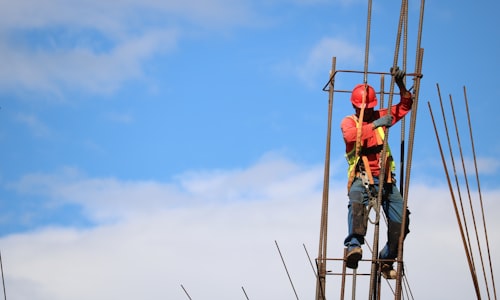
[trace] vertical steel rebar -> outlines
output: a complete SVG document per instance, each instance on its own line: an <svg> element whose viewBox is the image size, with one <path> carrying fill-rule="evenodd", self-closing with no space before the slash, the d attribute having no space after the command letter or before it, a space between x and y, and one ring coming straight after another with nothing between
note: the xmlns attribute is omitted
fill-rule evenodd
<svg viewBox="0 0 500 300"><path fill-rule="evenodd" d="M423 61L424 50L421 46L421 42L423 29L423 25L425 4L425 0L421 0L419 20L417 35L415 66L415 72L417 75L415 78L413 96L414 94L413 104L410 122L408 143L407 158L406 174L404 178L405 186L402 190L404 203L403 204L403 208L402 233L406 226L407 218L408 196L409 192L410 174L413 154L414 138L418 108L419 95ZM403 253L404 235L401 235L398 248L398 261L397 270L398 278L396 284L396 299L400 299L402 286L401 283L401 277L403 265Z"/></svg>
<svg viewBox="0 0 500 300"><path fill-rule="evenodd" d="M369 52L370 44L371 28L371 24L372 4L372 0L368 0L367 19L366 28L365 49L364 70L364 76L363 83L368 83L368 72Z"/></svg>
<svg viewBox="0 0 500 300"><path fill-rule="evenodd" d="M377 222L374 227L374 234L371 272L370 287L371 294L369 299L373 300L378 299L377 277L378 271L378 257L380 226L379 222ZM377 202L377 207L381 207L382 203L382 198L386 174L387 153L389 136L389 128L385 128L384 135L384 141L381 153L381 165L379 179L379 184ZM401 39L401 35L406 13L406 0L402 0L398 28L396 36L396 41L395 45L394 58L392 66L396 68L399 57ZM389 116L391 113L391 107L393 102L394 88L394 79L391 75L391 80L388 104L387 104ZM380 220L378 216L376 220Z"/></svg>
<svg viewBox="0 0 500 300"><path fill-rule="evenodd" d="M327 237L328 229L328 218L329 196L330 161L331 149L331 139L332 113L334 97L334 86L336 62L336 58L333 56L332 61L331 75L329 83L328 112L327 130L324 172L323 185L322 206L320 226L319 248L318 253L318 272L316 288L316 300L321 300L325 299L325 290L326 282L325 278L326 274Z"/></svg>

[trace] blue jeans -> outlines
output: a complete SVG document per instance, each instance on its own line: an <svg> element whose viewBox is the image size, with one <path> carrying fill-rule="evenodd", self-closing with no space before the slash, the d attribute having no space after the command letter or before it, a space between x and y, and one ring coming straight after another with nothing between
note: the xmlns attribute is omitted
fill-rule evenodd
<svg viewBox="0 0 500 300"><path fill-rule="evenodd" d="M351 246L361 246L364 242L364 234L355 229L353 225L354 222L353 217L353 204L356 205L356 203L363 204L363 208L367 206L369 202L369 195L361 179L359 178L355 178L348 193L349 198L348 213L348 235L344 241L344 245L348 247ZM403 199L395 183L385 183L382 195L382 208L388 220L394 223L402 223L403 213ZM374 177L375 196L378 196L379 179ZM408 229L409 222L406 222L406 226Z"/></svg>

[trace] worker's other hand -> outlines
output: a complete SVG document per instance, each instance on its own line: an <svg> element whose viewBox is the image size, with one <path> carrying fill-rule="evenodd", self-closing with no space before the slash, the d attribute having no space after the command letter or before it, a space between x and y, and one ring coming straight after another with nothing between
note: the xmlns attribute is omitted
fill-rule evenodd
<svg viewBox="0 0 500 300"><path fill-rule="evenodd" d="M405 73L402 69L401 71L397 65L396 67L392 68L391 66L391 74L394 76L396 84L399 86L397 87L404 87L404 83L403 81L406 74Z"/></svg>
<svg viewBox="0 0 500 300"><path fill-rule="evenodd" d="M375 129L382 126L389 127L393 126L392 125L392 119L393 119L392 115L386 115L372 122L374 130Z"/></svg>

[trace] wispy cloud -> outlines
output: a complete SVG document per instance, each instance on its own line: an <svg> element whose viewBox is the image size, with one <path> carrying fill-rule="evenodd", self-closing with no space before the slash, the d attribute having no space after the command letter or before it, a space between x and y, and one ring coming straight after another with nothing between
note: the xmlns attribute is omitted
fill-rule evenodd
<svg viewBox="0 0 500 300"><path fill-rule="evenodd" d="M38 138L45 138L49 137L53 134L52 133L49 127L39 119L36 115L30 114L24 114L20 113L15 116L16 121L26 126L33 135Z"/></svg>
<svg viewBox="0 0 500 300"><path fill-rule="evenodd" d="M343 39L326 37L316 43L311 49L303 65L297 67L297 71L299 78L311 86L314 82L318 82L319 77L327 78L331 65L330 63L333 55L342 61L349 62L349 65L361 65L363 61L363 48L348 41Z"/></svg>
<svg viewBox="0 0 500 300"><path fill-rule="evenodd" d="M47 226L28 232L2 237L2 256L7 276L6 283L11 297L41 300L84 299L100 297L127 299L134 299L138 297L175 299L183 297L182 283L194 297L200 295L212 299L234 299L240 297L242 285L254 297L263 299L270 295L282 299L289 297L291 291L273 241L278 241L300 295L313 295L315 286L315 280L301 244L307 245L310 254L316 250L321 204L322 167L318 166L302 166L278 157L264 159L243 170L215 170L182 174L171 182L121 181L116 179L88 178L74 169L67 169L55 175L35 174L24 178L15 185L18 190L78 204L85 207L90 216L101 221L94 226L82 229ZM431 188L415 182L410 190L411 232L406 241L405 262L414 294L422 298L473 297L474 293L469 277L458 229L447 189L444 185ZM331 182L330 191L329 255L338 259L342 255L346 226L347 201L344 182ZM437 265L445 266L451 275L439 282L439 286L456 287L444 289L429 289L433 282L429 281L428 272ZM498 203L487 201L489 217L500 213ZM498 199L498 189L485 192L486 199ZM497 237L490 235L490 247L500 247ZM499 227L498 218L488 218L490 228ZM493 256L494 268L498 269L498 260Z"/></svg>
<svg viewBox="0 0 500 300"><path fill-rule="evenodd" d="M11 183L10 187L22 194L36 195L45 197L62 205L68 203L81 205L92 220L103 221L128 218L131 213L144 214L179 206L188 206L200 204L222 203L246 200L253 201L263 201L277 196L295 198L317 187L319 180L319 168L312 169L308 172L296 165L282 159L265 160L246 170L197 172L190 172L178 176L175 182L166 184L153 181L123 181L113 178L87 178L75 168L65 168L54 174L35 173L26 175L17 182Z"/></svg>
<svg viewBox="0 0 500 300"><path fill-rule="evenodd" d="M491 175L497 173L500 168L500 162L498 158L488 157L477 157L475 164L473 159L469 158L465 158L464 161L466 168L466 170L469 175L476 174L476 164L477 166L477 170L480 174L484 174Z"/></svg>
<svg viewBox="0 0 500 300"><path fill-rule="evenodd" d="M107 114L107 116L108 119L114 122L126 124L130 124L130 123L134 122L134 118L133 114L129 113L123 113L114 112Z"/></svg>
<svg viewBox="0 0 500 300"><path fill-rule="evenodd" d="M251 11L246 2L226 0L212 1L197 0L185 1L138 1L134 0L118 2L110 1L71 1L47 0L41 1L21 0L4 5L0 15L0 53L6 63L0 72L0 85L8 88L19 87L59 94L61 89L68 88L80 89L92 93L111 93L128 80L144 78L143 64L154 55L167 53L176 48L182 32L191 27L197 27L204 30L208 28L226 27L249 22Z"/></svg>
<svg viewBox="0 0 500 300"><path fill-rule="evenodd" d="M0 84L9 87L15 86L59 94L63 88L82 89L91 93L106 93L113 92L125 82L131 79L141 79L143 75L142 63L153 55L165 49L171 49L176 46L177 34L173 29L164 31L148 32L140 36L127 39L116 43L106 52L101 52L86 46L80 46L69 49L63 49L59 48L39 50L6 43L0 46L0 51L6 59L6 66L0 72Z"/></svg>

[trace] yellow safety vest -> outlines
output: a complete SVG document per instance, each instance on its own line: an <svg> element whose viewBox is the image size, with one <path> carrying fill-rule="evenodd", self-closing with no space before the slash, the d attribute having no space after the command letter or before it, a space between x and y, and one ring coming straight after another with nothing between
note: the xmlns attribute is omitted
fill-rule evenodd
<svg viewBox="0 0 500 300"><path fill-rule="evenodd" d="M350 174L354 174L355 170L361 156L356 156L356 146L351 151L345 154L346 159L349 165L347 175L349 180L350 179L354 177ZM385 136L385 133L382 127L378 127L376 130L377 145L383 145ZM390 164L390 168L391 172L394 172L396 168L394 160L393 160L389 145L385 148L387 149L386 156ZM359 126L359 123L357 117L353 115L349 116L356 122L356 126ZM368 166L364 166L367 168ZM388 175L390 174L386 174L386 176Z"/></svg>

